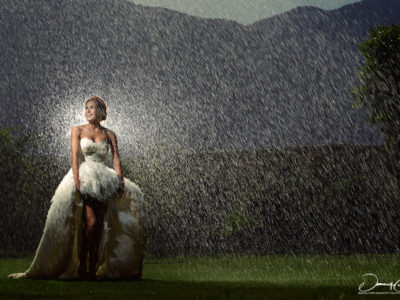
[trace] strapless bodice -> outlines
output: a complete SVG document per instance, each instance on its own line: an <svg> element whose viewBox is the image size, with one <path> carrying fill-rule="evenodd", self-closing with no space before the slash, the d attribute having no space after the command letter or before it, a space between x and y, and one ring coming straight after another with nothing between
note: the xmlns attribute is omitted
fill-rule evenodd
<svg viewBox="0 0 400 300"><path fill-rule="evenodd" d="M80 142L81 150L83 154L85 161L90 162L88 161L95 162L104 162L106 158L109 148L109 146L107 140L104 140L100 142L95 142L88 138L84 137L80 139Z"/></svg>

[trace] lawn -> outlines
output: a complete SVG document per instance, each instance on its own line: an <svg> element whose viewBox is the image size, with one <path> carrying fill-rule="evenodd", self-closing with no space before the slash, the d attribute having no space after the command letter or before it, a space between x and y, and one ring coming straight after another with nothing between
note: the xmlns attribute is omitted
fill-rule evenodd
<svg viewBox="0 0 400 300"><path fill-rule="evenodd" d="M394 254L320 255L289 255L243 256L225 255L209 257L177 257L160 259L145 257L142 281L104 281L100 282L51 280L7 279L9 273L25 271L33 257L18 259L0 259L0 297L10 299L20 298L53 299L65 298L88 299L113 299L117 298L154 299L300 299L398 299L400 295L377 294L371 295L358 295L358 289L363 280L362 274L371 273L376 275L381 283L395 282L400 279L400 253ZM390 287L382 287L372 290L376 292L390 291ZM370 276L368 283L376 282Z"/></svg>

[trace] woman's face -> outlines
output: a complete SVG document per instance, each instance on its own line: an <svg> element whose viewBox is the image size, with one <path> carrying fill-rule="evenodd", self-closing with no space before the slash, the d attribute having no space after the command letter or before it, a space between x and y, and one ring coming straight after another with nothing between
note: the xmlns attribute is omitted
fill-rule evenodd
<svg viewBox="0 0 400 300"><path fill-rule="evenodd" d="M85 116L88 122L94 121L99 118L98 117L97 105L94 101L90 101L86 103L85 108Z"/></svg>

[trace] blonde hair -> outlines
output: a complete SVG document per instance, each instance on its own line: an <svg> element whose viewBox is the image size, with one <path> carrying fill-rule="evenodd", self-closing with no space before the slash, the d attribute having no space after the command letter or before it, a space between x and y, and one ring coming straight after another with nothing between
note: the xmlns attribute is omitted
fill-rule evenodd
<svg viewBox="0 0 400 300"><path fill-rule="evenodd" d="M85 101L85 106L88 102L92 101L96 103L97 109L99 113L100 117L100 121L102 121L106 120L108 113L108 106L106 102L104 100L97 96L93 96Z"/></svg>

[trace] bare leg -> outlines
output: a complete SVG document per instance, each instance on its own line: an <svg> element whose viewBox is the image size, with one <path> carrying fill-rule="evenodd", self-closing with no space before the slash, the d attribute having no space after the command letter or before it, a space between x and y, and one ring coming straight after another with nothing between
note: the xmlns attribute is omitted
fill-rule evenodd
<svg viewBox="0 0 400 300"><path fill-rule="evenodd" d="M105 210L105 206L103 203L96 201L95 206L96 221L91 234L91 238L89 246L89 273L91 278L96 278L96 265L97 265L99 245L102 233L102 227L104 218Z"/></svg>
<svg viewBox="0 0 400 300"><path fill-rule="evenodd" d="M87 279L87 261L88 251L90 246L91 234L96 220L95 215L93 209L89 206L84 204L82 217L85 227L82 233L81 242L81 247L80 251L79 258L80 263L78 273L79 277L83 279Z"/></svg>
<svg viewBox="0 0 400 300"><path fill-rule="evenodd" d="M92 198L85 196L83 214L85 225L85 229L83 233L82 239L80 256L79 277L86 279L96 279L96 267L98 256L98 251L99 243L101 238L102 228L104 218L105 210L105 204L102 203ZM87 263L88 259L87 256L89 253L89 273Z"/></svg>

